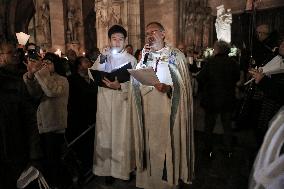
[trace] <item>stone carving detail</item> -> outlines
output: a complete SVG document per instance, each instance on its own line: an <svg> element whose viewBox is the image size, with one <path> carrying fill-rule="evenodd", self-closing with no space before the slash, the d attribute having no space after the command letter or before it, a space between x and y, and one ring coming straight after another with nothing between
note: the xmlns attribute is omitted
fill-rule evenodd
<svg viewBox="0 0 284 189"><path fill-rule="evenodd" d="M207 45L210 45L210 35L212 18L211 13L211 8L207 6L207 2L205 1L189 0L184 0L184 11L183 11L185 15L183 15L185 18L184 27L186 30L184 38L184 42L187 47L192 50L196 50L198 51L209 46Z"/></svg>
<svg viewBox="0 0 284 189"><path fill-rule="evenodd" d="M77 54L81 54L85 51L84 46L84 29L83 22L82 9L82 5L80 1L74 0L68 0L66 3L66 11L65 18L66 28L65 32L66 36L66 49L70 49L74 50Z"/></svg>
<svg viewBox="0 0 284 189"><path fill-rule="evenodd" d="M98 48L103 49L107 44L108 46L108 39L107 32L110 27L115 24L119 24L122 25L127 23L122 23L122 14L121 10L123 9L124 5L126 2L122 0L121 1L117 0L116 1L112 0L96 0L95 2L95 6L94 10L96 13L96 24L97 38L99 39L97 44Z"/></svg>
<svg viewBox="0 0 284 189"><path fill-rule="evenodd" d="M217 35L217 39L225 41L229 43L231 42L231 30L232 18L232 14L230 9L225 10L224 5L221 5L217 7L217 16L215 24L216 31Z"/></svg>
<svg viewBox="0 0 284 189"><path fill-rule="evenodd" d="M81 9L79 8L77 8L77 6L71 3L68 3L67 14L67 19L66 17L67 25L66 38L68 43L79 43L80 34L81 26L82 28L81 15Z"/></svg>
<svg viewBox="0 0 284 189"><path fill-rule="evenodd" d="M50 17L49 2L47 1L43 1L39 6L38 18L37 22L38 34L37 38L39 43L43 45L50 45L51 41L51 34L50 21Z"/></svg>

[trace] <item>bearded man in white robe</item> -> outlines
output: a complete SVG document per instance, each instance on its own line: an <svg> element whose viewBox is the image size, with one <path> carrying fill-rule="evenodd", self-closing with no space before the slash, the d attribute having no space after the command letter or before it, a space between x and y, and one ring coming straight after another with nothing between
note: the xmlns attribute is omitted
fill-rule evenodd
<svg viewBox="0 0 284 189"><path fill-rule="evenodd" d="M116 79L113 82L106 78L103 78L104 85L98 87L97 102L96 124L94 153L93 174L100 176L109 176L125 180L128 180L130 172L134 170L135 167L133 141L132 133L130 127L126 123L129 118L127 113L128 105L128 97L129 81L121 83ZM124 50L127 34L126 30L122 26L114 25L108 30L109 43L110 47L105 50L98 58L91 69L111 73L127 63L131 63L133 68L136 64L136 59ZM89 71L89 75L91 79L94 79L90 70Z"/></svg>
<svg viewBox="0 0 284 189"><path fill-rule="evenodd" d="M153 67L160 82L152 86L146 86L133 79L133 87L131 91L131 108L128 109L131 111L131 123L134 127L137 172L136 181L137 187L148 189L164 189L173 188L178 185L180 180L186 183L191 183L193 178L194 172L193 115L192 113L193 109L191 83L189 74L187 70L186 60L184 54L177 49L167 46L164 41L165 37L165 29L159 22L152 22L146 26L146 44L143 50L143 57L137 66L137 70L144 67Z"/></svg>

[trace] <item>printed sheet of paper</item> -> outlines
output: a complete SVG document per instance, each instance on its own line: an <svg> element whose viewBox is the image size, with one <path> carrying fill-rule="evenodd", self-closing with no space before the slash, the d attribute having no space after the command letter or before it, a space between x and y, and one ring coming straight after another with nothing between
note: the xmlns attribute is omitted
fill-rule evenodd
<svg viewBox="0 0 284 189"><path fill-rule="evenodd" d="M158 83L160 82L157 76L152 67L148 67L150 68L133 69L128 69L128 71L131 75L132 76L142 84L145 85L149 86L153 86Z"/></svg>
<svg viewBox="0 0 284 189"><path fill-rule="evenodd" d="M263 71L263 73L267 75L271 75L275 74L282 73L284 72L284 65L282 57L279 55L276 56L270 61L265 65L262 67L261 67Z"/></svg>

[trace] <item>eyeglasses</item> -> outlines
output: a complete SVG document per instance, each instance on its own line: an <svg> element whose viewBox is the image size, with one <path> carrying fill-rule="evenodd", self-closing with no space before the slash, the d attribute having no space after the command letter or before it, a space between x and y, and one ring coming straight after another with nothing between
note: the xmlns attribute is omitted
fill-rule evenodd
<svg viewBox="0 0 284 189"><path fill-rule="evenodd" d="M161 30L157 30L159 29L155 30L150 31L152 32L147 32L146 34L146 38L147 37L151 36L157 32L161 32Z"/></svg>
<svg viewBox="0 0 284 189"><path fill-rule="evenodd" d="M266 35L270 34L266 32L257 31L257 34Z"/></svg>

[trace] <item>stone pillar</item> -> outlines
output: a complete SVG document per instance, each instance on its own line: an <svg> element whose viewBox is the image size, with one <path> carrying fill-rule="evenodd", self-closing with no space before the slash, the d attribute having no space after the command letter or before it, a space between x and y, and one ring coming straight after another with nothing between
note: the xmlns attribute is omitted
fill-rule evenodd
<svg viewBox="0 0 284 189"><path fill-rule="evenodd" d="M178 14L177 0L155 0L157 1L149 0L144 0L144 10L145 22L146 26L149 23L154 21L159 22L163 25L166 31L166 42L173 46L176 46L177 41L178 17L177 12Z"/></svg>
<svg viewBox="0 0 284 189"><path fill-rule="evenodd" d="M128 34L128 44L130 44L133 46L134 50L140 48L141 48L141 34L140 16L140 4L139 0L130 0L128 4L128 10L127 8L128 16L127 28Z"/></svg>
<svg viewBox="0 0 284 189"><path fill-rule="evenodd" d="M64 13L63 5L63 1L59 0L49 0L50 12L50 16L51 34L52 48L56 50L56 49L60 49L63 53L65 50L65 42L64 19L65 21L64 16L63 11Z"/></svg>

